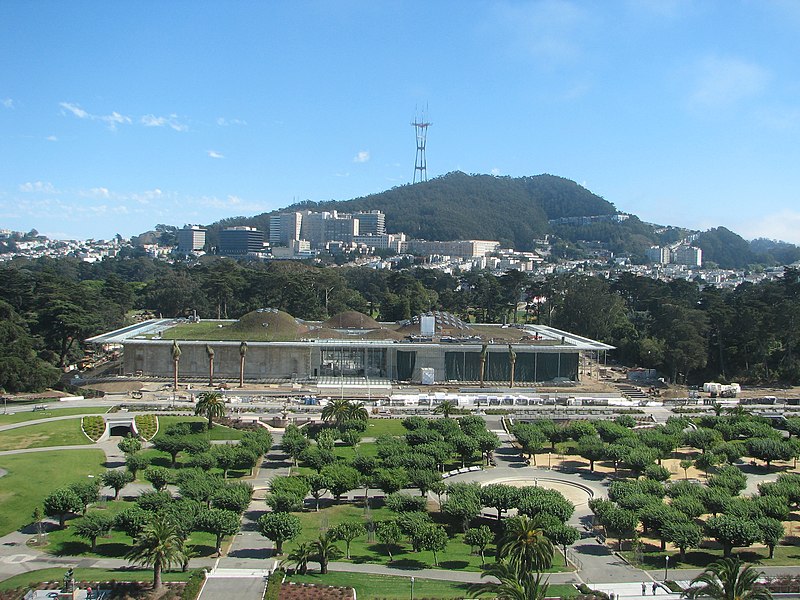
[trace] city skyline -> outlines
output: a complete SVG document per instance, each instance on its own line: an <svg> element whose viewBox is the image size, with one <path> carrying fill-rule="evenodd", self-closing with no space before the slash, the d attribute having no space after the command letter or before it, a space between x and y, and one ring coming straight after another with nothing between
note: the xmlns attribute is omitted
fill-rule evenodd
<svg viewBox="0 0 800 600"><path fill-rule="evenodd" d="M157 224L211 223L222 218L272 211L302 200L345 200L412 183L416 145L412 122L423 109L428 122L428 179L456 170L516 177L548 172L570 178L645 221L701 229L723 225L748 238L767 237L800 243L800 216L792 175L800 126L799 77L795 64L800 48L800 3L781 0L758 2L619 0L602 4L568 1L439 3L205 3L200 11L189 2L105 7L96 2L3 3L0 12L0 228L26 231L34 227L49 237L100 238L141 233Z"/></svg>

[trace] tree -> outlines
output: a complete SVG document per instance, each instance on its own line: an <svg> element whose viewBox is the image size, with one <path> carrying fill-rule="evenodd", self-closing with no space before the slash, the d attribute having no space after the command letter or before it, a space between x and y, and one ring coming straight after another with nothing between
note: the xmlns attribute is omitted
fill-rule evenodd
<svg viewBox="0 0 800 600"><path fill-rule="evenodd" d="M775 518L763 517L756 522L761 533L761 539L765 545L769 548L769 557L771 560L774 556L774 550L785 534L785 529L783 523Z"/></svg>
<svg viewBox="0 0 800 600"><path fill-rule="evenodd" d="M376 524L376 534L378 539L386 548L389 558L389 562L393 562L392 548L399 544L403 534L396 520L387 520L385 521L381 521Z"/></svg>
<svg viewBox="0 0 800 600"><path fill-rule="evenodd" d="M435 407L434 412L437 414L442 414L445 419L449 418L452 412L457 409L457 404L450 400L445 399Z"/></svg>
<svg viewBox="0 0 800 600"><path fill-rule="evenodd" d="M706 478L708 478L708 470L719 462L717 456L711 452L704 452L695 459L695 467L701 470L705 473Z"/></svg>
<svg viewBox="0 0 800 600"><path fill-rule="evenodd" d="M335 539L330 532L321 535L312 544L315 559L320 565L320 574L327 574L328 570L328 564L331 560L335 560L341 557L342 552L335 544Z"/></svg>
<svg viewBox="0 0 800 600"><path fill-rule="evenodd" d="M564 524L560 524L552 527L545 528L545 534L552 543L563 548L565 567L568 566L567 551L567 547L580 539L580 532L574 527Z"/></svg>
<svg viewBox="0 0 800 600"><path fill-rule="evenodd" d="M686 555L686 550L690 548L698 548L703 538L702 532L699 526L692 522L676 520L665 522L661 528L661 533L662 539L673 544L679 548L680 552L680 559L684 562Z"/></svg>
<svg viewBox="0 0 800 600"><path fill-rule="evenodd" d="M686 479L688 479L688 469L694 464L692 460L686 459L682 459L679 464L680 468L684 470L685 478Z"/></svg>
<svg viewBox="0 0 800 600"><path fill-rule="evenodd" d="M309 446L310 442L302 433L296 425L290 423L286 428L281 441L281 450L292 458L295 466L298 464L298 459Z"/></svg>
<svg viewBox="0 0 800 600"><path fill-rule="evenodd" d="M312 544L305 542L300 544L289 553L285 561L290 564L294 564L296 568L296 572L301 575L305 575L307 573L308 563L313 557L313 549Z"/></svg>
<svg viewBox="0 0 800 600"><path fill-rule="evenodd" d="M322 495L328 490L329 484L327 477L319 473L313 473L305 477L307 483L312 497L314 498L315 504L315 511L319 511L319 501Z"/></svg>
<svg viewBox="0 0 800 600"><path fill-rule="evenodd" d="M605 512L601 520L608 533L609 537L617 538L620 552L624 540L631 539L635 536L638 523L638 519L635 512L615 507L613 507Z"/></svg>
<svg viewBox="0 0 800 600"><path fill-rule="evenodd" d="M717 517L712 517L706 521L706 532L709 536L714 538L722 545L725 558L729 558L734 547L745 547L749 546L760 539L760 531L757 524L747 519L723 514Z"/></svg>
<svg viewBox="0 0 800 600"><path fill-rule="evenodd" d="M446 549L448 541L448 536L446 530L441 525L431 525L423 530L417 535L419 548L433 552L433 562L434 566L438 566L438 558L437 553Z"/></svg>
<svg viewBox="0 0 800 600"><path fill-rule="evenodd" d="M477 495L469 494L454 494L450 493L448 498L441 506L441 511L450 517L459 521L462 525L462 529L466 532L469 527L470 522L480 514L481 506L480 501Z"/></svg>
<svg viewBox="0 0 800 600"><path fill-rule="evenodd" d="M177 392L178 386L178 367L181 355L181 350L176 340L174 340L171 349L171 353L173 364L173 390Z"/></svg>
<svg viewBox="0 0 800 600"><path fill-rule="evenodd" d="M76 493L71 488L59 488L53 492L44 499L44 511L47 516L57 517L61 528L64 527L66 516L71 513L76 513L81 511L83 507L83 503Z"/></svg>
<svg viewBox="0 0 800 600"><path fill-rule="evenodd" d="M746 565L738 558L725 558L709 565L700 575L693 579L689 588L683 592L682 596L690 599L701 598L710 598L716 600L771 600L772 596L769 590L762 584L758 584L758 579L763 576L763 572L758 572L750 565Z"/></svg>
<svg viewBox="0 0 800 600"><path fill-rule="evenodd" d="M605 459L607 449L607 445L602 439L595 435L587 435L580 438L577 443L577 454L583 458L589 461L590 472L593 472L595 462Z"/></svg>
<svg viewBox="0 0 800 600"><path fill-rule="evenodd" d="M118 500L120 492L126 485L132 481L131 473L117 469L112 469L106 471L101 477L103 485L111 488L115 491L114 500Z"/></svg>
<svg viewBox="0 0 800 600"><path fill-rule="evenodd" d="M221 547L222 541L225 536L235 535L239 531L240 525L240 517L239 513L229 510L217 508L210 508L199 513L197 520L197 526L201 531L205 531L216 536L216 550L217 556L221 556Z"/></svg>
<svg viewBox="0 0 800 600"><path fill-rule="evenodd" d="M173 564L181 564L184 559L182 539L176 526L172 521L157 514L144 528L142 532L135 540L132 547L126 555L127 559L136 564L153 567L153 587L155 591L161 589L161 573L163 568L168 568Z"/></svg>
<svg viewBox="0 0 800 600"><path fill-rule="evenodd" d="M498 522L502 517L504 512L509 509L515 507L519 500L520 496L519 489L505 484L489 484L482 487L480 491L480 495L481 503L485 506L497 509L497 516Z"/></svg>
<svg viewBox="0 0 800 600"><path fill-rule="evenodd" d="M248 346L246 341L242 341L239 346L240 364L240 383L239 387L243 389L244 382L245 360Z"/></svg>
<svg viewBox="0 0 800 600"><path fill-rule="evenodd" d="M472 548L476 548L481 556L481 565L485 565L485 550L489 543L494 539L494 535L489 527L485 525L481 525L480 527L468 529L464 535L463 541Z"/></svg>
<svg viewBox="0 0 800 600"><path fill-rule="evenodd" d="M88 480L74 482L68 486L77 496L80 499L82 507L81 511L84 515L90 503L98 502L99 497L100 481L95 478Z"/></svg>
<svg viewBox="0 0 800 600"><path fill-rule="evenodd" d="M133 481L135 480L138 472L147 468L150 463L150 458L141 454L129 454L126 459L126 468L130 473Z"/></svg>
<svg viewBox="0 0 800 600"><path fill-rule="evenodd" d="M427 498L418 496L411 496L400 492L396 492L388 495L385 500L385 506L390 510L396 513L419 512L423 512L426 510Z"/></svg>
<svg viewBox="0 0 800 600"><path fill-rule="evenodd" d="M114 522L112 517L102 512L90 512L80 519L77 520L73 525L76 535L82 538L89 540L91 544L91 550L95 551L97 538L107 534L110 530Z"/></svg>
<svg viewBox="0 0 800 600"><path fill-rule="evenodd" d="M153 513L145 510L137 505L134 505L121 511L115 516L113 525L114 529L121 531L130 537L135 538L139 536L153 516Z"/></svg>
<svg viewBox="0 0 800 600"><path fill-rule="evenodd" d="M229 510L241 515L249 507L253 492L253 488L250 484L244 483L236 483L226 485L217 489L212 498L212 504L214 508Z"/></svg>
<svg viewBox="0 0 800 600"><path fill-rule="evenodd" d="M146 469L144 475L145 479L150 482L156 491L160 491L164 490L169 482L170 473L166 468L155 466L151 466Z"/></svg>
<svg viewBox="0 0 800 600"><path fill-rule="evenodd" d="M545 570L551 566L553 555L553 546L542 530L532 520L525 516L519 516L508 519L505 523L505 529L498 545L498 558L506 558L522 573Z"/></svg>
<svg viewBox="0 0 800 600"><path fill-rule="evenodd" d="M164 435L162 436L158 436L153 442L153 446L156 450L167 453L171 456L171 468L175 469L177 460L177 455L182 451L187 448L187 443L188 441L186 437L177 435Z"/></svg>
<svg viewBox="0 0 800 600"><path fill-rule="evenodd" d="M120 450L129 457L134 454L138 453L142 448L142 442L138 438L128 435L120 441L117 445Z"/></svg>
<svg viewBox="0 0 800 600"><path fill-rule="evenodd" d="M762 460L765 462L767 468L769 468L772 462L778 460L790 460L793 455L793 450L789 443L779 439L769 438L753 438L746 441L747 451L748 455L754 458Z"/></svg>
<svg viewBox="0 0 800 600"><path fill-rule="evenodd" d="M478 447L484 458L484 464L489 465L492 459L492 456L495 450L501 446L500 440L497 434L493 432L485 431L477 437Z"/></svg>
<svg viewBox="0 0 800 600"><path fill-rule="evenodd" d="M333 423L336 427L347 419L351 408L351 401L342 398L331 400L323 409L322 412L322 419L327 422Z"/></svg>
<svg viewBox="0 0 800 600"><path fill-rule="evenodd" d="M353 540L358 537L366 534L366 529L362 523L351 521L345 521L336 525L329 530L332 536L337 540L344 541L345 543L345 558L349 560L350 558L350 546Z"/></svg>
<svg viewBox="0 0 800 600"><path fill-rule="evenodd" d="M322 474L327 480L329 484L329 490L334 497L336 501L340 500L342 495L347 492L358 487L360 482L360 476L357 470L344 464L334 464L326 466L322 471Z"/></svg>
<svg viewBox="0 0 800 600"><path fill-rule="evenodd" d="M282 512L278 513L268 513L261 516L258 521L259 530L262 535L276 544L276 555L282 554L282 547L284 542L293 539L299 535L301 531L301 523L298 517L289 513Z"/></svg>
<svg viewBox="0 0 800 600"><path fill-rule="evenodd" d="M217 392L205 392L199 395L197 403L195 407L195 414L206 417L208 422L206 427L210 430L213 426L213 419L222 417L226 415L225 401L221 394Z"/></svg>
<svg viewBox="0 0 800 600"><path fill-rule="evenodd" d="M410 485L419 489L423 497L427 496L427 493L436 482L441 481L441 476L437 472L426 469L413 469L408 472L408 478Z"/></svg>
<svg viewBox="0 0 800 600"><path fill-rule="evenodd" d="M485 583L472 585L469 590L472 597L481 597L487 594L498 600L543 600L548 597L548 585L547 580L543 579L540 571L524 571L510 561L505 560L486 566L482 570L482 578L491 577L497 580L497 583Z"/></svg>

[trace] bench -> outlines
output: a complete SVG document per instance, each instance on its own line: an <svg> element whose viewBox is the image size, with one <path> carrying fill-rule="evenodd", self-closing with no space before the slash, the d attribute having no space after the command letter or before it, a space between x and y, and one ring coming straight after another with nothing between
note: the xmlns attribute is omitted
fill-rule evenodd
<svg viewBox="0 0 800 600"><path fill-rule="evenodd" d="M40 405L35 405L32 410L34 412L39 411L43 411L47 410L47 405L43 404L38 404Z"/></svg>

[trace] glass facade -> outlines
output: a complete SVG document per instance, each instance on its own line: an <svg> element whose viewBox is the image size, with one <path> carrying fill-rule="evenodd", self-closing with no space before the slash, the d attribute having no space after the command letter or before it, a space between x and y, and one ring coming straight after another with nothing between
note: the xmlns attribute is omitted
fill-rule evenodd
<svg viewBox="0 0 800 600"><path fill-rule="evenodd" d="M322 348L320 376L349 376L386 378L386 348L354 347L342 347Z"/></svg>

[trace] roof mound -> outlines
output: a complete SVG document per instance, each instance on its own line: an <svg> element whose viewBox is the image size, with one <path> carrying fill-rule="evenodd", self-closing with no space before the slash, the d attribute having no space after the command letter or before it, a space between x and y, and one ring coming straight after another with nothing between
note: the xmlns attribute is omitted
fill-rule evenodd
<svg viewBox="0 0 800 600"><path fill-rule="evenodd" d="M345 311L330 318L322 324L323 327L335 329L376 329L380 328L379 323L367 315L356 311Z"/></svg>
<svg viewBox="0 0 800 600"><path fill-rule="evenodd" d="M247 332L252 334L254 339L279 340L295 339L300 334L305 331L305 327L299 324L293 316L277 309L268 308L253 311L244 315L235 323L230 326L231 330Z"/></svg>

